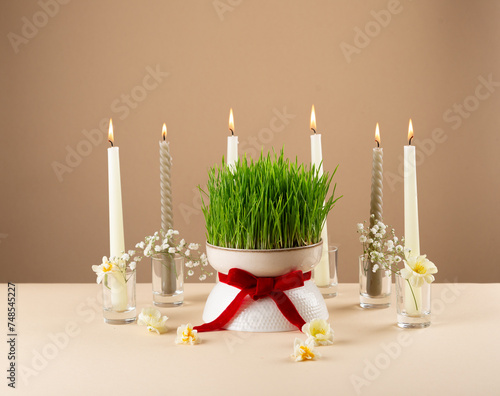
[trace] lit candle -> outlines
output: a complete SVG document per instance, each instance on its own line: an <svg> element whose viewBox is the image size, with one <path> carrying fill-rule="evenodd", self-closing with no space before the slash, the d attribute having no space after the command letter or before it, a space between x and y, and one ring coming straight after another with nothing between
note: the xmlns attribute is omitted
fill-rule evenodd
<svg viewBox="0 0 500 396"><path fill-rule="evenodd" d="M234 169L235 165L238 160L238 137L234 135L234 124L233 111L231 107L229 117L229 129L232 135L228 136L227 145L227 157L226 162L230 169Z"/></svg>
<svg viewBox="0 0 500 396"><path fill-rule="evenodd" d="M330 283L330 272L329 268L328 245L327 223L326 220L322 232L323 249L320 262L314 269L314 281L318 287L328 287ZM316 121L314 104L311 111L310 128L314 132L311 136L311 163L319 172L319 176L323 175L322 151L321 142L321 134L316 133Z"/></svg>
<svg viewBox="0 0 500 396"><path fill-rule="evenodd" d="M404 215L405 237L405 248L410 249L410 255L420 255L419 231L418 210L417 188L416 165L416 154L415 147L411 145L414 136L412 123L410 118L409 124L408 137L408 145L404 147ZM420 309L421 305L421 289L413 287L413 294L407 282L405 284L405 305L407 313L411 315L417 313L416 304Z"/></svg>
<svg viewBox="0 0 500 396"><path fill-rule="evenodd" d="M380 135L379 125L377 122L375 133L375 140L377 147L373 148L372 170L370 212L370 229L379 221L382 221L383 205L383 149L379 147L381 142ZM372 271L373 265L370 261L369 264L367 274L367 293L371 296L375 297L380 295L382 291L382 270L374 272Z"/></svg>
<svg viewBox="0 0 500 396"><path fill-rule="evenodd" d="M111 146L108 150L108 172L109 194L109 220L110 242L110 257L116 257L122 254L125 250L124 237L123 219L120 170L119 153L119 148L114 145L114 137L112 121L110 118L108 137Z"/></svg>
<svg viewBox="0 0 500 396"><path fill-rule="evenodd" d="M173 227L173 220L171 178L171 169L172 159L170 153L170 143L166 141L167 133L167 129L166 124L163 124L162 133L162 139L159 143L160 151L160 176L161 198L161 228L166 232ZM173 258L169 255L164 255L163 260L163 264L160 268L160 274L162 294L173 294L176 290L176 279L175 264Z"/></svg>
<svg viewBox="0 0 500 396"><path fill-rule="evenodd" d="M119 153L119 148L114 146L114 138L112 120L110 119L108 138L111 146L108 150L108 171L109 205L109 221L110 243L110 257L118 257L125 251L122 204ZM113 310L118 311L126 310L127 306L127 290L125 281L122 276L113 277L107 280L111 290L111 299Z"/></svg>
<svg viewBox="0 0 500 396"><path fill-rule="evenodd" d="M419 232L418 210L417 189L416 162L416 156L415 147L411 145L414 136L412 122L410 118L409 125L408 138L409 144L404 147L404 214L405 236L405 247L410 249L412 255L420 255Z"/></svg>

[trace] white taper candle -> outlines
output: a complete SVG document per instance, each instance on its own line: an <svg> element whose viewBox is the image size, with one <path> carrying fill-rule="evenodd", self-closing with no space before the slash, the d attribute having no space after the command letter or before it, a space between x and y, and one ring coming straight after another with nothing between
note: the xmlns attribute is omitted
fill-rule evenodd
<svg viewBox="0 0 500 396"><path fill-rule="evenodd" d="M418 210L417 184L416 165L416 152L415 147L411 145L413 138L413 126L410 118L408 137L409 145L404 147L404 210L405 242L405 248L410 249L410 254L414 256L420 255L419 229ZM415 302L416 301L419 308L421 307L421 293L420 288L413 287L413 295L409 286L406 281L405 288L405 303L407 313L411 315L417 313Z"/></svg>
<svg viewBox="0 0 500 396"><path fill-rule="evenodd" d="M114 138L112 120L110 120L108 139L112 146L108 150L108 177L109 199L109 224L110 246L110 257L118 257L125 251L123 217L122 202L119 152L119 148L113 146L114 142ZM127 307L127 291L125 281L122 276L114 276L114 280L110 282L112 306L115 311L124 311Z"/></svg>
<svg viewBox="0 0 500 396"><path fill-rule="evenodd" d="M322 256L319 264L314 269L314 280L317 286L322 287L328 287L330 284L330 274L328 250L328 241L327 222L325 222L321 235L323 244ZM313 104L311 112L311 119L310 126L314 133L311 136L311 164L315 166L319 173L319 177L323 175L323 164L321 138L321 134L316 134L316 121L314 105Z"/></svg>

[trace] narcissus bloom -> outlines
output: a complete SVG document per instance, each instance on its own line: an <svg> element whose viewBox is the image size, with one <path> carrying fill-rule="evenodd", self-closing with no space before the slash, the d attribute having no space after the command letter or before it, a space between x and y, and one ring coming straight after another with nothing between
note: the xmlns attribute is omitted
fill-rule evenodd
<svg viewBox="0 0 500 396"><path fill-rule="evenodd" d="M147 326L147 330L150 332L156 332L158 335L167 331L166 324L167 319L168 321L168 316L162 316L160 311L151 307L143 308L140 314L139 313L137 324L139 325L143 325Z"/></svg>
<svg viewBox="0 0 500 396"><path fill-rule="evenodd" d="M308 339L303 343L299 338L295 338L294 345L294 353L290 356L297 362L301 361L314 360L322 356L314 350L314 339Z"/></svg>
<svg viewBox="0 0 500 396"><path fill-rule="evenodd" d="M410 284L414 287L421 287L424 283L424 281L428 283L432 283L435 279L433 275L438 272L437 268L431 261L426 258L426 255L415 256L410 254L406 256L405 264L405 268L401 269L401 276L405 279L409 280Z"/></svg>
<svg viewBox="0 0 500 396"><path fill-rule="evenodd" d="M313 340L315 346L333 345L333 337L334 333L330 325L326 320L322 319L313 319L312 321L303 325L302 330L308 337L308 340Z"/></svg>
<svg viewBox="0 0 500 396"><path fill-rule="evenodd" d="M193 329L192 325L188 323L189 324L179 326L177 330L176 344L180 344L193 345L197 344L201 342L200 338L198 337L197 330L193 330Z"/></svg>

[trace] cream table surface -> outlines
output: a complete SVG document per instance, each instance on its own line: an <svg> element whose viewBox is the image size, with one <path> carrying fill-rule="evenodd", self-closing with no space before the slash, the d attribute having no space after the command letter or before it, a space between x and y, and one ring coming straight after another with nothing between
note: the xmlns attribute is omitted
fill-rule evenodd
<svg viewBox="0 0 500 396"><path fill-rule="evenodd" d="M6 378L8 343L2 342L3 373L0 394L37 395L339 395L500 395L500 309L500 284L448 284L433 284L433 323L428 329L402 330L395 325L396 315L394 306L379 310L362 310L358 304L357 284L340 284L338 297L327 300L331 323L335 333L334 346L318 348L323 357L316 361L296 363L289 358L295 337L306 338L298 331L279 333L242 333L225 331L201 334L202 344L194 346L176 346L174 340L177 326L189 322L200 325L204 302L214 284L187 284L185 304L181 307L161 309L169 318L169 332L160 336L147 333L145 327L134 324L117 326L104 324L100 304L100 286L93 284L17 284L17 389L8 388ZM151 304L151 285L140 283L137 287L137 305L139 310ZM7 285L1 284L2 301L0 310L5 324L7 316ZM3 334L6 341L8 330L3 325Z"/></svg>

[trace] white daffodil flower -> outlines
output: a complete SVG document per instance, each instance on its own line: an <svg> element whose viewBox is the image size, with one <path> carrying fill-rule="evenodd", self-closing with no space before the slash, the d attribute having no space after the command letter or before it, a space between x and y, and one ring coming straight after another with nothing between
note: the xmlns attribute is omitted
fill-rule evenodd
<svg viewBox="0 0 500 396"><path fill-rule="evenodd" d="M179 326L177 330L176 344L180 344L193 345L197 344L201 342L200 338L198 337L197 330L193 330L192 324L188 323L189 324Z"/></svg>
<svg viewBox="0 0 500 396"><path fill-rule="evenodd" d="M308 339L303 343L299 338L295 338L294 345L294 353L290 356L297 362L301 361L314 360L322 356L314 350L314 339Z"/></svg>
<svg viewBox="0 0 500 396"><path fill-rule="evenodd" d="M333 345L333 337L334 333L330 325L326 320L322 319L314 319L310 322L304 324L302 328L302 332L308 336L308 340L311 339L314 341L315 346Z"/></svg>
<svg viewBox="0 0 500 396"><path fill-rule="evenodd" d="M167 331L166 324L167 319L168 321L168 316L162 316L160 311L152 307L143 308L140 314L139 313L137 324L139 325L143 325L147 326L147 330L150 332L156 332L158 335Z"/></svg>
<svg viewBox="0 0 500 396"><path fill-rule="evenodd" d="M433 275L438 272L437 268L431 261L426 258L426 255L415 256L410 254L406 256L406 260L404 262L405 268L401 269L401 276L405 279L409 280L410 284L414 287L420 287L423 285L424 281L428 283L432 283L435 279Z"/></svg>
<svg viewBox="0 0 500 396"><path fill-rule="evenodd" d="M108 260L106 256L105 255L102 259L102 264L98 265L94 265L93 264L92 269L97 275L97 283L99 284L107 274L111 274L117 270L115 266L112 262Z"/></svg>

